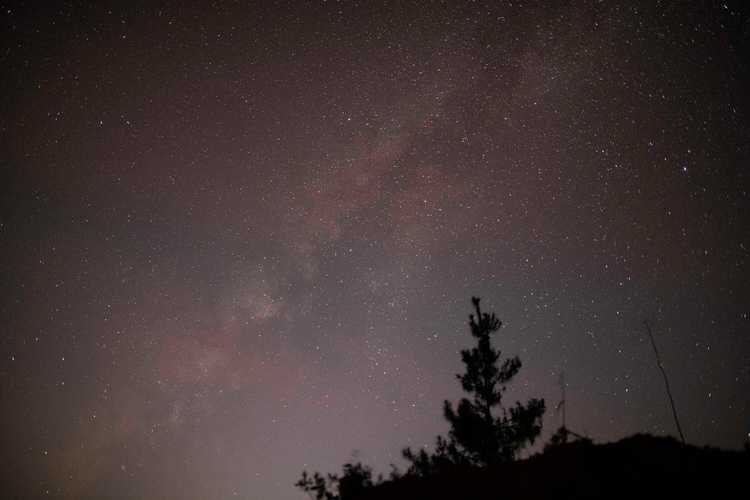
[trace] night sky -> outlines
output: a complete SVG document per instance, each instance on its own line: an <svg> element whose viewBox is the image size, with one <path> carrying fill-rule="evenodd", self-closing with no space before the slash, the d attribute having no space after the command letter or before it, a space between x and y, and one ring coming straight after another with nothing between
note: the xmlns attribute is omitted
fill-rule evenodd
<svg viewBox="0 0 750 500"><path fill-rule="evenodd" d="M544 396L548 405L542 442L559 426L560 373L566 374L568 427L601 443L639 432L677 435L643 320L651 322L688 442L740 449L750 433L750 199L750 8L743 2L607 2L301 3L250 8L245 2L122 2L1 4L0 191L0 467L5 498L124 499L303 499L293 485L303 468L333 473L349 460L360 460L382 473L399 464L401 447L429 445L449 427L442 417L442 400L460 398L460 350L473 344L466 325L474 294L505 323L495 342L506 356L519 355L524 365L507 394L508 401Z"/></svg>

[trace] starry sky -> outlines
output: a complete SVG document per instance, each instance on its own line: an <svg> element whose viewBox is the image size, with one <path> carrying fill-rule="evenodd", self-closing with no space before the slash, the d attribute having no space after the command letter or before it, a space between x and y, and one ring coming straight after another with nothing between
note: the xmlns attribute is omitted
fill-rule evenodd
<svg viewBox="0 0 750 500"><path fill-rule="evenodd" d="M638 432L677 435L643 320L651 322L688 442L739 449L750 433L750 308L748 203L750 146L750 9L742 2L300 2L131 2L1 3L0 188L0 471L8 498L115 499L303 499L293 484L303 469L333 472L348 460L361 460L383 473L401 462L400 448L426 446L447 429L441 401L460 397L460 350L472 344L466 323L474 294L505 323L495 342L505 355L519 355L525 364L507 394L508 401L544 396L548 405L543 440L559 425L560 375L565 374L568 427L604 443Z"/></svg>

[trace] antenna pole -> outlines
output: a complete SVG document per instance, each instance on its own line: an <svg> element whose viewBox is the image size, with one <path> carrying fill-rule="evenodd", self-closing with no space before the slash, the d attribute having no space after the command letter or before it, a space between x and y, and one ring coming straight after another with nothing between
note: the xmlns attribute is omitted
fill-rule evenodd
<svg viewBox="0 0 750 500"><path fill-rule="evenodd" d="M563 426L567 431L566 418L566 394L565 379L564 372L561 372L560 380L562 392L562 414Z"/></svg>
<svg viewBox="0 0 750 500"><path fill-rule="evenodd" d="M656 358L657 364L662 374L664 381L666 390L669 400L677 429L683 444L687 444L678 418L676 409L668 381L667 375L662 363L650 326L647 320L644 320L644 324L648 334Z"/></svg>

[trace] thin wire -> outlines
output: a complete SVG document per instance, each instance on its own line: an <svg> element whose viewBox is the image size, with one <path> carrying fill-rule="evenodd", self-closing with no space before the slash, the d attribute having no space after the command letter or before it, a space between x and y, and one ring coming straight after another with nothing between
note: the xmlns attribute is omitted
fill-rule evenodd
<svg viewBox="0 0 750 500"><path fill-rule="evenodd" d="M677 429L683 444L687 444L678 418L678 417L674 401L671 392L666 372L664 368L649 324L648 321L644 320L644 324L648 333L655 355L657 362L657 364L663 376L667 394L669 399L673 415Z"/></svg>

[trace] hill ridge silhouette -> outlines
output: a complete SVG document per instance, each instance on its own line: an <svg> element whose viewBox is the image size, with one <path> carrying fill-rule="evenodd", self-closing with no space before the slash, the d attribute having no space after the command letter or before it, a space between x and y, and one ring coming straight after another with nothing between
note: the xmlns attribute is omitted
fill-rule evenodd
<svg viewBox="0 0 750 500"><path fill-rule="evenodd" d="M744 479L750 468L750 452L684 445L672 437L659 437L647 434L636 434L611 443L595 444L584 440L558 445L522 460L480 468L460 468L430 477L405 476L383 482L366 490L357 498L361 500L401 500L421 498L438 499L468 499L485 500L505 498L546 499L599 498L676 498L680 496L716 498L725 495L734 497L748 488Z"/></svg>

